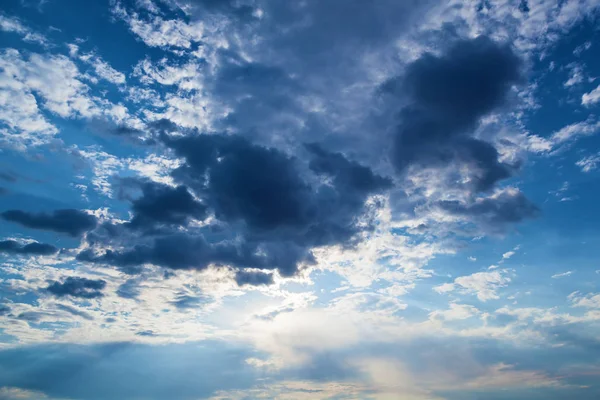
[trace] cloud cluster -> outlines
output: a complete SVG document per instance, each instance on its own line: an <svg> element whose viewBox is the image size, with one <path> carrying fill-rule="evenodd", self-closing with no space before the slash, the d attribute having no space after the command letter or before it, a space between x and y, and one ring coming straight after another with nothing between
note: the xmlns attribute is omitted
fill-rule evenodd
<svg viewBox="0 0 600 400"><path fill-rule="evenodd" d="M392 161L398 172L403 173L410 168L432 168L450 165L455 168L467 167L469 184L475 192L490 190L497 182L510 176L513 168L499 161L498 152L492 144L472 136L481 118L503 105L512 85L517 84L521 78L521 61L508 46L498 44L487 38L481 36L475 39L457 42L441 56L426 54L408 66L403 76L387 82L383 87L383 91L398 96L403 95L408 96L409 105L400 111L400 124L395 132Z"/></svg>
<svg viewBox="0 0 600 400"><path fill-rule="evenodd" d="M202 269L212 264L229 265L241 268L277 269L282 276L294 275L301 263L314 263L311 248L340 244L350 245L360 232L371 228L368 221L361 221L367 198L391 187L391 181L375 174L367 167L349 160L341 154L327 151L315 144L306 147L311 161L306 167L297 159L278 150L253 144L242 137L191 132L184 136L161 134L161 141L185 162L171 173L180 186L174 187L149 182L141 183L141 196L132 201L132 219L123 225L129 228L144 229L148 233L146 241L137 242L129 249L104 251L100 248L86 250L78 255L79 260L120 266L131 271L144 264L149 263L175 269ZM236 280L241 283L270 283L273 275L238 274ZM202 221L211 213L215 222L195 230L179 231L191 219ZM104 225L98 229L114 229L120 227Z"/></svg>

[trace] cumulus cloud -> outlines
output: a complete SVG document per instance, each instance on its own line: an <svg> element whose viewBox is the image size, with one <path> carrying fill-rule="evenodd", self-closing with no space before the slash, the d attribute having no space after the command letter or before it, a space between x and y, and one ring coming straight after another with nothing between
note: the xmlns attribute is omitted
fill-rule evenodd
<svg viewBox="0 0 600 400"><path fill-rule="evenodd" d="M485 302L489 300L499 299L498 290L503 287L507 286L511 281L506 270L495 270L490 272L479 272L469 275L456 278L453 283L447 283L434 287L434 290L439 293L448 293L457 290L462 293L471 294L475 295L481 301Z"/></svg>
<svg viewBox="0 0 600 400"><path fill-rule="evenodd" d="M498 181L511 176L511 168L499 161L497 151L492 144L473 137L473 131L481 118L503 104L511 86L519 82L521 62L508 46L497 44L484 36L473 40L460 41L440 57L426 54L408 66L404 76L388 82L383 91L408 93L409 105L402 110L399 117L401 121L395 136L392 160L397 170L401 172L412 166L423 168L443 166L453 163L469 166L473 187L476 191L489 190Z"/></svg>

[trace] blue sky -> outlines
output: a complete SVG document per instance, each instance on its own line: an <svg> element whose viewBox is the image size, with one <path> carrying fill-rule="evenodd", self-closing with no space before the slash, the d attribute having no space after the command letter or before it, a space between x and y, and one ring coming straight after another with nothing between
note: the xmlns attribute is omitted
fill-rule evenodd
<svg viewBox="0 0 600 400"><path fill-rule="evenodd" d="M0 399L386 399L439 400L600 398L600 216L597 205L600 175L600 2L596 0L365 1L186 0L4 0L0 18Z"/></svg>

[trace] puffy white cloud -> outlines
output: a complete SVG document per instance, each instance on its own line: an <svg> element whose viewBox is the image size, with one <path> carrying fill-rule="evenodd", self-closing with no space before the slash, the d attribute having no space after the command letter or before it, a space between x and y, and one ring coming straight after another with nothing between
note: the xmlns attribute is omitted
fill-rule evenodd
<svg viewBox="0 0 600 400"><path fill-rule="evenodd" d="M476 295L479 300L484 302L490 300L499 299L497 291L503 287L507 286L511 281L507 270L494 270L490 272L479 272L456 278L453 283L446 283L432 288L439 293L447 293L457 291L463 293Z"/></svg>
<svg viewBox="0 0 600 400"><path fill-rule="evenodd" d="M83 76L74 62L66 56L58 54L41 54L33 53L25 55L14 49L5 49L0 58L0 118L8 125L9 130L3 130L3 140L14 143L18 147L24 148L28 144L36 145L48 142L59 130L49 122L43 111L47 111L63 118L105 118L121 123L127 122L136 123L134 118L130 116L128 110L122 105L113 103L92 93L92 89L83 81ZM108 73L104 78L120 81L120 77L107 70L101 60L94 56L93 62L98 66L99 70Z"/></svg>
<svg viewBox="0 0 600 400"><path fill-rule="evenodd" d="M591 91L582 95L581 101L582 105L587 106L591 106L599 102L600 100L600 85Z"/></svg>
<svg viewBox="0 0 600 400"><path fill-rule="evenodd" d="M573 307L580 307L594 309L600 309L600 294L591 293L584 296L579 292L575 292L569 295L569 300L571 300Z"/></svg>

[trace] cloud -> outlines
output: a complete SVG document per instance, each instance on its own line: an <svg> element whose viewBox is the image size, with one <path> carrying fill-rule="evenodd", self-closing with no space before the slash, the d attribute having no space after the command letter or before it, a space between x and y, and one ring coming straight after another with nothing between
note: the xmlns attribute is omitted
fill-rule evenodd
<svg viewBox="0 0 600 400"><path fill-rule="evenodd" d="M8 221L20 224L29 228L36 229L47 230L66 234L74 237L82 235L83 233L92 229L97 225L97 220L94 216L82 211L73 209L61 209L56 210L51 213L32 213L19 210L9 210L1 213L0 216L4 219Z"/></svg>
<svg viewBox="0 0 600 400"><path fill-rule="evenodd" d="M109 235L115 241L120 234L106 224L87 236L93 247L79 254L78 260L117 266L130 273L138 273L141 265L148 263L174 269L205 269L210 265L229 265L239 268L277 269L284 276L294 275L301 264L312 264L314 260L311 250L316 247L341 244L349 247L360 232L371 229L369 221L358 221L368 210L364 203L371 196L391 188L391 181L375 174L367 167L348 159L340 153L331 153L314 143L305 148L311 158L308 167L312 174L303 177L301 161L275 149L252 144L242 137L213 134L191 134L184 136L169 136L163 133L160 140L185 160L171 175L181 186L174 187L148 182L140 182L142 196L132 201L132 219L124 226L147 229L152 238L130 242L125 234L118 250L102 251L103 229L113 230ZM186 224L187 218L204 219L209 213L215 216L215 222L200 229L195 228L185 233L175 230ZM165 226L167 230L148 229ZM192 193L202 201L195 200Z"/></svg>
<svg viewBox="0 0 600 400"><path fill-rule="evenodd" d="M22 36L22 39L27 42L36 43L43 46L47 46L48 42L47 38L40 34L32 30L28 27L23 24L18 18L5 16L6 15L0 15L0 30L7 32L12 32Z"/></svg>
<svg viewBox="0 0 600 400"><path fill-rule="evenodd" d="M591 106L595 104L600 101L600 85L591 91L583 94L581 100L581 104L585 106Z"/></svg>
<svg viewBox="0 0 600 400"><path fill-rule="evenodd" d="M569 69L569 78L564 84L565 87L570 87L579 84L583 82L584 78L583 66L577 63L572 63L567 66Z"/></svg>
<svg viewBox="0 0 600 400"><path fill-rule="evenodd" d="M91 53L82 54L78 57L80 60L90 65L94 70L97 76L105 80L114 84L119 85L125 84L126 79L125 75L121 72L115 69L98 55L93 52L89 52Z"/></svg>
<svg viewBox="0 0 600 400"><path fill-rule="evenodd" d="M504 104L511 86L521 81L521 61L508 46L495 43L487 37L481 36L475 39L458 41L441 56L426 54L407 66L405 74L401 77L395 78L383 85L383 92L398 96L407 96L409 105L402 109L399 116L400 122L395 134L392 155L392 161L398 172L404 174L408 168L437 168L451 165L468 167L472 187L476 191L490 190L497 182L510 176L513 168L499 161L498 151L489 143L472 136L480 119Z"/></svg>
<svg viewBox="0 0 600 400"><path fill-rule="evenodd" d="M596 121L591 117L586 120L567 125L552 134L549 140L555 146L562 143L573 140L579 137L592 136L600 130L600 121Z"/></svg>
<svg viewBox="0 0 600 400"><path fill-rule="evenodd" d="M259 286L260 285L269 285L274 283L273 274L269 274L261 272L241 271L236 271L235 278L236 283L240 286L247 285Z"/></svg>
<svg viewBox="0 0 600 400"><path fill-rule="evenodd" d="M493 196L478 198L473 203L463 203L459 201L440 201L435 205L447 214L465 218L469 221L474 222L489 229L493 232L500 232L506 228L507 224L518 223L528 218L532 218L538 216L540 212L539 208L528 200L519 190L512 188L508 188L496 192Z"/></svg>
<svg viewBox="0 0 600 400"><path fill-rule="evenodd" d="M106 118L119 124L130 123L137 120L130 116L126 107L121 104L115 104L105 98L101 92L99 96L94 95L91 88L84 81L87 77L81 73L73 60L63 54L49 54L27 53L23 54L14 48L3 49L0 58L0 107L3 111L0 115L0 120L6 124L8 129L3 130L2 140L21 150L26 150L28 146L46 144L58 133L58 129L48 119L42 110L49 111L54 117L91 119ZM97 59L97 65L102 69L102 62Z"/></svg>
<svg viewBox="0 0 600 400"><path fill-rule="evenodd" d="M453 283L446 283L432 288L439 293L448 293L457 290L463 293L476 295L479 300L484 302L495 299L499 299L497 292L500 288L507 286L511 281L505 270L495 270L490 272L479 272L469 275L456 278Z"/></svg>
<svg viewBox="0 0 600 400"><path fill-rule="evenodd" d="M600 165L600 153L599 152L598 154L587 156L576 162L576 165L581 168L582 172L588 173L596 169L598 165L599 163Z"/></svg>
<svg viewBox="0 0 600 400"><path fill-rule="evenodd" d="M9 254L32 255L49 255L57 253L59 249L51 245L42 243L35 242L24 244L24 245L14 240L5 240L0 242L0 252L4 252Z"/></svg>
<svg viewBox="0 0 600 400"><path fill-rule="evenodd" d="M575 272L573 271L567 271L563 273L558 273L551 276L551 278L555 279L558 278L566 277L571 275Z"/></svg>
<svg viewBox="0 0 600 400"><path fill-rule="evenodd" d="M190 218L200 220L206 218L207 214L207 207L195 199L190 193L185 186L171 187L167 185L148 181L139 183L142 191L142 196L132 201L132 207L133 217L126 225L134 229L149 229L161 224L170 225L185 225ZM125 183L129 185L131 182Z"/></svg>
<svg viewBox="0 0 600 400"><path fill-rule="evenodd" d="M68 277L62 282L52 282L45 290L57 297L71 296L79 298L90 299L101 297L104 295L102 292L106 285L106 281L102 280L95 280L78 277Z"/></svg>
<svg viewBox="0 0 600 400"><path fill-rule="evenodd" d="M574 292L567 297L571 300L573 307L579 307L593 309L600 309L600 294L590 293L584 296L583 296L578 292Z"/></svg>

